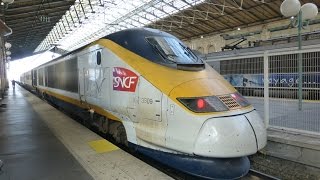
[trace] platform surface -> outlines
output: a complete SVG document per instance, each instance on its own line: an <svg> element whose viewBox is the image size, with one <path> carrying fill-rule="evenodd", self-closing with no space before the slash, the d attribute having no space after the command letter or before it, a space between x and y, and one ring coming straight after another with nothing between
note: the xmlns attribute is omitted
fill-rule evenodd
<svg viewBox="0 0 320 180"><path fill-rule="evenodd" d="M5 162L5 166L0 174L0 180L13 179L35 180L38 179L64 179L68 180L75 179L84 179L88 180L93 179L104 179L108 180L119 179L141 180L146 179L172 179L165 174L125 152L73 120L34 95L18 86L16 86L16 90L9 89L7 108L3 109L0 113L0 158Z"/></svg>
<svg viewBox="0 0 320 180"><path fill-rule="evenodd" d="M270 111L269 115L270 119L270 126L275 126L294 129L306 131L311 132L320 133L320 123L319 119L320 113L319 111L320 107L320 101L313 101L303 100L302 107L302 111L298 111L298 100L274 98L270 98L269 103ZM261 117L264 117L264 99L260 97L246 97L253 106L254 106Z"/></svg>
<svg viewBox="0 0 320 180"><path fill-rule="evenodd" d="M5 107L0 108L0 159L4 162L4 166L0 174L0 180L37 180L72 179L87 180L94 179L87 172L65 147L55 136L41 119L24 96L33 96L25 92L19 88L17 86L15 90L9 89L7 98L4 101Z"/></svg>

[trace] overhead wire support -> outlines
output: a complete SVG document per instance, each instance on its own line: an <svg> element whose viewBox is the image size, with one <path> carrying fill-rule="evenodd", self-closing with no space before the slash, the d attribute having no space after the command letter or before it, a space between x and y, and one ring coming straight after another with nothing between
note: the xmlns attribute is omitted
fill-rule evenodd
<svg viewBox="0 0 320 180"><path fill-rule="evenodd" d="M59 38L57 36L56 30L54 28L53 33L55 37L55 40L58 40Z"/></svg>
<svg viewBox="0 0 320 180"><path fill-rule="evenodd" d="M61 22L64 28L66 34L68 34L68 32L66 28L64 22L63 24L63 19L62 17Z"/></svg>
<svg viewBox="0 0 320 180"><path fill-rule="evenodd" d="M56 27L55 29L55 33L56 33L58 37L57 40L58 40L63 37L60 36L62 36L58 31Z"/></svg>
<svg viewBox="0 0 320 180"><path fill-rule="evenodd" d="M60 23L58 21L57 25L58 24L60 31L61 35L64 36L62 35L63 33Z"/></svg>
<svg viewBox="0 0 320 180"><path fill-rule="evenodd" d="M69 14L71 18L74 28L75 27L75 23L71 13L69 10Z"/></svg>
<svg viewBox="0 0 320 180"><path fill-rule="evenodd" d="M86 17L86 14L82 3L81 0L79 0L79 3L80 5L85 18L86 19L89 17Z"/></svg>
<svg viewBox="0 0 320 180"><path fill-rule="evenodd" d="M51 43L54 43L56 40L53 33L52 35L51 33L50 37L51 39Z"/></svg>
<svg viewBox="0 0 320 180"><path fill-rule="evenodd" d="M68 27L71 32L72 29L70 27L68 20L66 16L64 16L65 21L66 20Z"/></svg>
<svg viewBox="0 0 320 180"><path fill-rule="evenodd" d="M52 38L50 34L48 37L49 44L51 44L55 41L53 41Z"/></svg>
<svg viewBox="0 0 320 180"><path fill-rule="evenodd" d="M82 23L80 19L77 11L76 6L74 6L74 8L77 18L79 22L80 25Z"/></svg>
<svg viewBox="0 0 320 180"><path fill-rule="evenodd" d="M104 7L104 5L101 0L99 0L100 4L100 6Z"/></svg>
<svg viewBox="0 0 320 180"><path fill-rule="evenodd" d="M93 9L91 2L91 0L87 0L89 1L89 5L91 9L91 13L95 13L95 11Z"/></svg>

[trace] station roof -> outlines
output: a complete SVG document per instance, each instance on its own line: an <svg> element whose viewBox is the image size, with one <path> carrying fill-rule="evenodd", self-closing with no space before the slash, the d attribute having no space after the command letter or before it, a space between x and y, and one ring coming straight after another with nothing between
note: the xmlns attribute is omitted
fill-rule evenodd
<svg viewBox="0 0 320 180"><path fill-rule="evenodd" d="M89 42L113 32L128 28L137 27L148 27L155 28L166 31L180 38L185 40L209 34L225 32L239 28L256 25L278 20L283 18L280 12L280 6L283 0L138 0L134 1L118 0L27 0L17 0L4 11L3 16L8 26L12 28L13 34L6 40L12 44L12 60L48 49L53 44L60 44L62 49L67 50L72 50ZM320 0L314 0L313 3L320 7ZM307 0L300 0L302 4L307 3Z"/></svg>
<svg viewBox="0 0 320 180"><path fill-rule="evenodd" d="M176 14L172 15L153 23L148 26L170 31L175 35L183 39L187 39L195 37L199 37L202 35L213 33L221 33L227 31L234 30L240 27L247 27L247 26L260 24L281 19L280 7L282 0L233 0L213 0L209 1L206 1L196 6L191 5L190 8L180 11Z"/></svg>
<svg viewBox="0 0 320 180"><path fill-rule="evenodd" d="M43 40L53 27L61 18L70 7L70 6L74 4L75 0L15 0L14 3L7 5L6 9L3 4L1 8L3 11L0 16L3 21L12 29L13 33L6 40L11 43L13 47L9 50L12 52L12 59L15 59L27 56L30 56L38 45Z"/></svg>

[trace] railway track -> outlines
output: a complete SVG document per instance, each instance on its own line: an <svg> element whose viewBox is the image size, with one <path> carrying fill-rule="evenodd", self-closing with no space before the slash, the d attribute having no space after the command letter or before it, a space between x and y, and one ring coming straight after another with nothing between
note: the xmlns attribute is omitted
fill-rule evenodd
<svg viewBox="0 0 320 180"><path fill-rule="evenodd" d="M280 179L264 173L251 169L250 169L248 174L244 177L243 176L242 180L280 180Z"/></svg>

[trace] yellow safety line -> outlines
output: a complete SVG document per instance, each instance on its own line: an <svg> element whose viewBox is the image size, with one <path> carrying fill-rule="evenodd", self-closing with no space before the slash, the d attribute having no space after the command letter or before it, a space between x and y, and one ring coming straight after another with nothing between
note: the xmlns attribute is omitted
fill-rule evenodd
<svg viewBox="0 0 320 180"><path fill-rule="evenodd" d="M89 142L88 143L92 149L93 149L98 153L103 153L112 151L116 150L120 149L119 148L108 141L104 139L100 139L102 140L97 140Z"/></svg>

